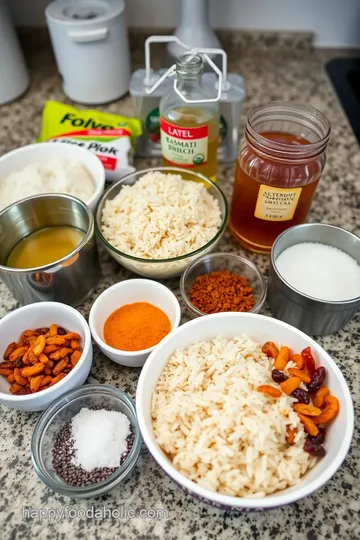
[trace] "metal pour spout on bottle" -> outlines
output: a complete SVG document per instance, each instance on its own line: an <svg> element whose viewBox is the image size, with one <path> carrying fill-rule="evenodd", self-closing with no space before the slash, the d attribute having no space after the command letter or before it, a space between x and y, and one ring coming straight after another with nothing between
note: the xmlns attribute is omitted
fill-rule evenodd
<svg viewBox="0 0 360 540"><path fill-rule="evenodd" d="M142 157L161 157L160 124L160 118L159 107L161 98L171 89L173 83L166 69L155 70L151 69L151 44L156 43L174 43L185 52L191 50L189 46L174 36L150 36L145 43L145 68L136 70L132 75L130 86L130 93L132 97L133 106L136 116L142 121L143 133L137 144L137 154ZM221 87L221 93L219 102L220 110L219 139L217 154L219 163L230 163L236 160L239 142L239 127L243 102L245 98L245 90L243 78L237 74L227 72L227 54L221 49L207 49L208 53L212 60L216 56L221 58L222 70L222 81L220 85L218 73L214 71L208 71L202 74L201 84L208 89L213 96ZM170 69L170 74L175 74L176 69L174 65ZM194 52L200 49L193 49Z"/></svg>
<svg viewBox="0 0 360 540"><path fill-rule="evenodd" d="M219 134L219 101L221 93L222 73L207 55L210 49L194 49L184 54L157 82L147 93L152 93L167 77L176 75L173 85L161 99L160 104L160 131L162 156L164 165L191 169L203 174L215 182L217 171L217 154ZM202 84L202 78L204 63L202 54L217 74L219 78L219 87L216 95Z"/></svg>
<svg viewBox="0 0 360 540"><path fill-rule="evenodd" d="M217 171L217 153L219 134L219 100L221 95L222 73L208 56L210 49L193 49L181 56L176 63L167 70L147 93L151 94L166 78L176 75L173 85L160 100L160 132L162 156L164 165L191 169L203 174L215 182ZM201 83L204 66L203 56L218 75L219 81L219 87L216 95Z"/></svg>

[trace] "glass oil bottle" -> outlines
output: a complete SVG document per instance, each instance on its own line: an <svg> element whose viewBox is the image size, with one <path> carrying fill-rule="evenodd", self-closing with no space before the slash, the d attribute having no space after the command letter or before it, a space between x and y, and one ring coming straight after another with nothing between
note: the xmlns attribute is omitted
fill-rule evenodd
<svg viewBox="0 0 360 540"><path fill-rule="evenodd" d="M180 57L176 64L176 79L173 87L160 100L160 128L163 165L187 168L203 174L212 180L216 181L217 165L217 154L219 139L219 104L211 90L202 84L202 76L204 68L203 58L200 54L189 53Z"/></svg>

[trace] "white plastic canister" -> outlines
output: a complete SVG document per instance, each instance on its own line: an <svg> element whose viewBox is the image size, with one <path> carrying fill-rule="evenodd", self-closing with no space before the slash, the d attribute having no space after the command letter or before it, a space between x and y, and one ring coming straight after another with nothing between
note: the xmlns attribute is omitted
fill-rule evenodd
<svg viewBox="0 0 360 540"><path fill-rule="evenodd" d="M130 79L130 58L125 15L125 5L124 0L55 0L46 8L45 13L58 68L63 80L63 91L72 101L88 104L100 104L112 101L127 93Z"/></svg>
<svg viewBox="0 0 360 540"><path fill-rule="evenodd" d="M0 105L10 102L21 96L25 91L29 84L29 78L24 59L7 7L3 0L0 0Z"/></svg>

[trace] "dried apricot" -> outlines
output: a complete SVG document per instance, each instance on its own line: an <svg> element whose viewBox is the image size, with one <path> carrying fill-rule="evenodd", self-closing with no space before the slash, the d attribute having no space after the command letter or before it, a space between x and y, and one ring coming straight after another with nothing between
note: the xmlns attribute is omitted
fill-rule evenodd
<svg viewBox="0 0 360 540"><path fill-rule="evenodd" d="M7 360L12 352L16 349L16 344L17 343L13 342L9 344L6 349L3 356L4 359Z"/></svg>
<svg viewBox="0 0 360 540"><path fill-rule="evenodd" d="M9 389L12 394L14 394L23 388L22 386L15 382L13 383L12 383Z"/></svg>
<svg viewBox="0 0 360 540"><path fill-rule="evenodd" d="M324 404L325 400L325 398L329 393L329 388L325 386L321 386L316 392L312 399L314 407L322 408Z"/></svg>
<svg viewBox="0 0 360 540"><path fill-rule="evenodd" d="M40 387L42 379L43 379L43 375L36 375L38 376L31 377L30 380L30 390L33 392L37 392Z"/></svg>
<svg viewBox="0 0 360 540"><path fill-rule="evenodd" d="M28 349L28 347L26 346L20 346L22 347L18 347L9 355L9 359L11 362L15 362L18 358L22 358Z"/></svg>
<svg viewBox="0 0 360 540"><path fill-rule="evenodd" d="M279 351L274 342L268 341L263 345L262 350L263 353L267 355L265 356L271 357L275 359L278 356L279 352Z"/></svg>
<svg viewBox="0 0 360 540"><path fill-rule="evenodd" d="M37 364L24 368L21 371L21 375L24 377L31 377L36 375L40 373L44 370L45 366L40 362L37 363Z"/></svg>
<svg viewBox="0 0 360 540"><path fill-rule="evenodd" d="M35 345L34 343L33 350L34 354L38 357L43 351L45 347L46 343L46 341L44 335L40 335L36 340Z"/></svg>
<svg viewBox="0 0 360 540"><path fill-rule="evenodd" d="M14 373L14 377L16 382L21 385L24 386L26 385L28 381L27 378L26 378L21 375L21 371L19 368L15 368Z"/></svg>
<svg viewBox="0 0 360 540"><path fill-rule="evenodd" d="M58 382L65 377L66 377L67 374L65 373L61 373L59 374L55 377L52 380L50 384L50 387L57 383Z"/></svg>
<svg viewBox="0 0 360 540"><path fill-rule="evenodd" d="M291 377L285 381L280 383L280 386L284 393L288 394L286 395L291 395L301 384L301 380L297 377Z"/></svg>
<svg viewBox="0 0 360 540"><path fill-rule="evenodd" d="M262 385L257 388L257 391L268 395L274 398L278 398L282 396L282 392L278 389L270 385Z"/></svg>
<svg viewBox="0 0 360 540"><path fill-rule="evenodd" d="M57 361L72 353L73 353L72 349L64 347L60 348L60 349L49 355L49 358L53 360Z"/></svg>
<svg viewBox="0 0 360 540"><path fill-rule="evenodd" d="M52 372L54 376L55 376L62 372L67 366L69 361L67 357L65 357L56 364Z"/></svg>
<svg viewBox="0 0 360 540"><path fill-rule="evenodd" d="M323 424L328 422L336 417L339 411L340 406L338 400L335 396L327 395L325 397L325 408L323 409L321 414L314 419L315 424Z"/></svg>
<svg viewBox="0 0 360 540"><path fill-rule="evenodd" d="M71 363L73 367L77 364L80 359L82 355L82 351L80 350L76 350L72 353L71 358Z"/></svg>
<svg viewBox="0 0 360 540"><path fill-rule="evenodd" d="M295 354L291 356L290 360L295 363L298 369L302 369L304 365L304 361L302 356L300 355L302 354Z"/></svg>
<svg viewBox="0 0 360 540"><path fill-rule="evenodd" d="M5 377L9 376L12 372L13 372L11 368L0 368L0 375L4 376Z"/></svg>
<svg viewBox="0 0 360 540"><path fill-rule="evenodd" d="M322 412L319 408L309 405L301 403L296 403L293 405L293 409L297 412L303 414L307 416L316 417L320 416Z"/></svg>
<svg viewBox="0 0 360 540"><path fill-rule="evenodd" d="M305 372L297 368L289 368L288 371L290 375L295 376L301 379L302 382L306 383L310 383L311 379L311 377Z"/></svg>
<svg viewBox="0 0 360 540"><path fill-rule="evenodd" d="M304 426L305 431L309 434L313 436L314 436L318 435L319 431L312 418L311 418L300 413L297 413L300 420Z"/></svg>
<svg viewBox="0 0 360 540"><path fill-rule="evenodd" d="M280 370L284 370L290 358L290 350L287 346L282 346L275 360L274 368Z"/></svg>

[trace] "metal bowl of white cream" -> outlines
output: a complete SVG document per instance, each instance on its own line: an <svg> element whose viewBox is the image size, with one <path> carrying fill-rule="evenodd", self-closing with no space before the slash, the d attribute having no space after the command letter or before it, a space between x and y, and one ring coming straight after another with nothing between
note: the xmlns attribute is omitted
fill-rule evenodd
<svg viewBox="0 0 360 540"><path fill-rule="evenodd" d="M289 274L282 273L277 262L281 254L290 247L302 243L317 243L337 248L349 256L360 266L360 237L342 228L322 223L309 223L292 227L285 231L277 238L272 247L268 283L268 302L275 317L288 323L311 335L326 335L334 333L344 327L351 319L360 307L360 289L357 293L357 287L350 289L354 291L355 296L351 297L344 293L344 298L334 300L324 299L324 292L319 290L319 295L313 289L311 293L300 290L299 284L290 278ZM334 288L338 287L341 280L346 279L341 265L337 270L337 278L333 284ZM294 257L292 264L297 267L299 272L305 262ZM321 249L316 256L321 257Z"/></svg>

